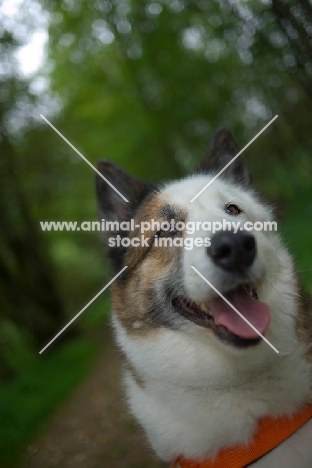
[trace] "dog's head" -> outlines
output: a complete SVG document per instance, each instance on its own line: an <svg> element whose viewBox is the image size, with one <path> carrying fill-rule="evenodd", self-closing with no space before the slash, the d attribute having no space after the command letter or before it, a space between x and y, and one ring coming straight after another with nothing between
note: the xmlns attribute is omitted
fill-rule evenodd
<svg viewBox="0 0 312 468"><path fill-rule="evenodd" d="M184 179L154 186L138 181L109 161L99 162L98 169L108 181L97 176L97 188L99 217L108 221L123 222L133 219L132 230L111 230L103 233L109 257L116 273L124 266L128 267L113 285L113 309L120 339L127 353L131 355L131 346L127 348L127 340L142 344L141 354L149 354L149 345L159 348L158 359L171 359L175 352L180 353L175 362L191 360L189 353L203 353L201 359L209 366L218 354L228 360L253 356L253 363L271 359L274 353L256 331L264 335L281 353L290 353L295 339L295 321L293 315L296 289L291 260L275 232L260 229L273 220L271 209L260 200L251 183L251 176L240 155L226 167L238 152L236 142L228 130L220 129L214 135L202 164L196 173ZM121 241L125 238L140 239L140 245L136 246ZM127 203L110 185L111 183L128 201ZM144 225L144 233L140 231L142 223L150 222L151 226ZM210 182L209 186L196 198L196 194ZM231 308L229 301L244 318ZM223 228L232 222L231 230ZM159 247L160 241L170 240L163 245ZM185 223L185 230L177 229ZM223 173L215 177L222 169Z"/></svg>

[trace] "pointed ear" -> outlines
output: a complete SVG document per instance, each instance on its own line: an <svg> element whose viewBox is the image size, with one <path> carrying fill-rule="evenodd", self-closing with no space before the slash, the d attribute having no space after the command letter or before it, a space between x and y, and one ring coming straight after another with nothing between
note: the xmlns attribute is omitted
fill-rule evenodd
<svg viewBox="0 0 312 468"><path fill-rule="evenodd" d="M238 154L239 150L238 146L231 132L225 128L220 128L213 135L207 150L206 155L200 166L200 171L206 173L212 172L217 173L222 169ZM251 175L241 156L240 156L232 162L222 175L229 178L235 182L246 186L250 185L252 180Z"/></svg>
<svg viewBox="0 0 312 468"><path fill-rule="evenodd" d="M100 219L104 219L107 221L116 221L120 222L130 220L139 205L145 197L154 188L132 177L112 162L103 160L98 163L97 168L100 173L105 177L106 181L98 174L96 174L96 186L98 213ZM110 185L111 183L123 196L123 197ZM128 200L127 202L124 198Z"/></svg>

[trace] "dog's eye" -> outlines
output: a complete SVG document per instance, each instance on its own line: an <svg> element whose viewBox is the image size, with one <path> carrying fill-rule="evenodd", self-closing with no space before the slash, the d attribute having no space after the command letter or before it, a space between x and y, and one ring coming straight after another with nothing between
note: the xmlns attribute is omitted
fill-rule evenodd
<svg viewBox="0 0 312 468"><path fill-rule="evenodd" d="M226 206L226 210L225 208L226 213L227 213L233 216L239 215L242 211L237 205L233 204L229 204L227 205Z"/></svg>
<svg viewBox="0 0 312 468"><path fill-rule="evenodd" d="M157 231L155 235L155 237L165 237L174 236L177 232L177 230L173 229L167 229L169 230L162 229L158 231Z"/></svg>

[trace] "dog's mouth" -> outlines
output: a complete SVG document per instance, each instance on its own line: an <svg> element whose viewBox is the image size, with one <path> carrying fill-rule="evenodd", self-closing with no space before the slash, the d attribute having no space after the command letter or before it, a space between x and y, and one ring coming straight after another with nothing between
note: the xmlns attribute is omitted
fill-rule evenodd
<svg viewBox="0 0 312 468"><path fill-rule="evenodd" d="M256 289L250 284L239 285L235 290L223 295L235 307L246 320L246 321L220 297L215 298L208 302L203 302L191 301L184 297L178 297L173 300L173 306L179 313L189 320L200 326L212 329L217 337L221 340L239 347L246 347L257 344L261 339L257 331L263 335L266 331L269 325L270 319L270 313L267 304L259 301ZM249 325L250 323L254 328Z"/></svg>

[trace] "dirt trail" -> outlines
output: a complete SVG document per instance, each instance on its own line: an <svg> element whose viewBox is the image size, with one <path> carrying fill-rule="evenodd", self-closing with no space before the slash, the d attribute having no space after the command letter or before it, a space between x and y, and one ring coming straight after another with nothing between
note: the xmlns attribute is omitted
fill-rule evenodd
<svg viewBox="0 0 312 468"><path fill-rule="evenodd" d="M106 351L98 358L93 371L85 381L79 385L54 415L46 431L30 444L23 452L19 464L19 468L110 468L164 468L169 466L158 461L149 448L146 442L142 431L128 413L124 402L120 380L120 365L118 351L113 343L111 332L108 327L104 329L103 338L107 343Z"/></svg>

